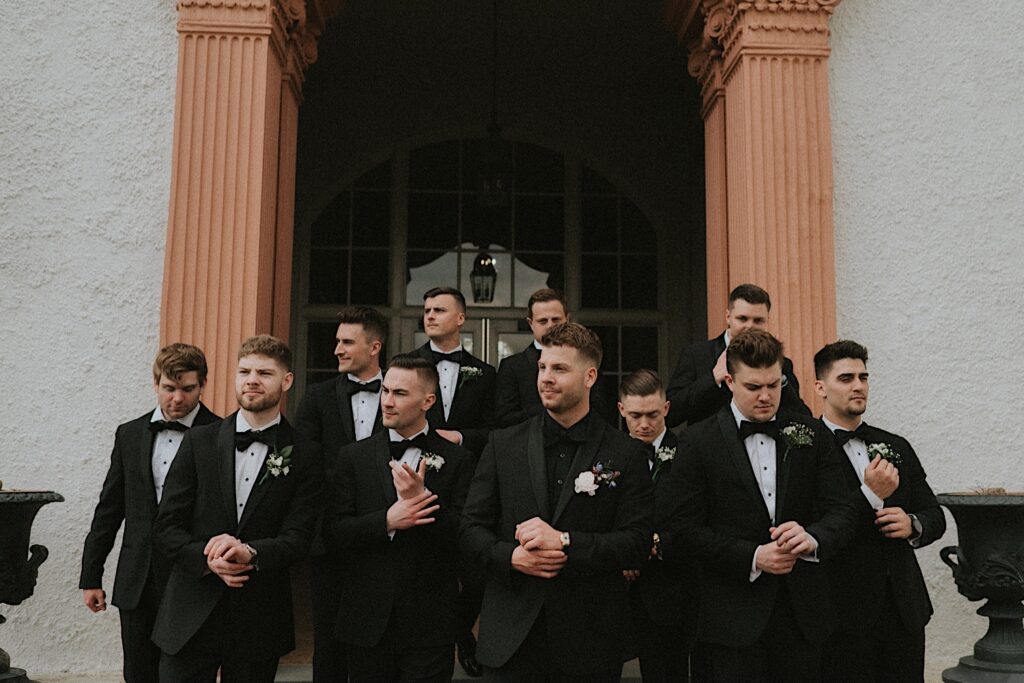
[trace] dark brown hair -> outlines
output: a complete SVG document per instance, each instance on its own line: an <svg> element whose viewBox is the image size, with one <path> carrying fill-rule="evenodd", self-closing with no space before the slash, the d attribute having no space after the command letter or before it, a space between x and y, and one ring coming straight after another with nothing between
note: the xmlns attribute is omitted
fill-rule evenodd
<svg viewBox="0 0 1024 683"><path fill-rule="evenodd" d="M599 337L590 329L578 323L572 322L564 322L553 327L543 336L540 342L542 346L565 346L574 348L585 358L592 363L594 367L599 368L603 358L603 348Z"/></svg>
<svg viewBox="0 0 1024 683"><path fill-rule="evenodd" d="M418 377L428 388L428 393L434 393L439 383L439 377L438 372L434 363L416 354L399 354L392 358L388 364L387 369L396 368L400 369L413 370L417 373Z"/></svg>
<svg viewBox="0 0 1024 683"><path fill-rule="evenodd" d="M177 382L184 373L195 371L200 385L205 384L208 372L207 362L203 350L193 345L182 343L173 343L160 349L153 364L153 372L154 382L159 383L162 375L167 377Z"/></svg>
<svg viewBox="0 0 1024 683"><path fill-rule="evenodd" d="M286 371L290 372L292 368L292 352L285 342L269 334L261 334L246 339L242 344L238 353L239 360L248 355L260 355L268 357L278 362Z"/></svg>
<svg viewBox="0 0 1024 683"><path fill-rule="evenodd" d="M338 312L337 319L340 324L354 324L362 326L369 339L380 341L382 345L386 343L389 333L389 322L380 312L373 308L364 306L350 306Z"/></svg>
<svg viewBox="0 0 1024 683"><path fill-rule="evenodd" d="M866 366L868 361L868 352L865 346L851 340L839 340L825 346L814 355L814 366L816 379L822 380L836 361L847 358L861 360Z"/></svg>
<svg viewBox="0 0 1024 683"><path fill-rule="evenodd" d="M770 312L771 308L771 301L768 292L755 284L745 283L734 288L730 293L728 303L728 307L731 311L736 300L741 299L751 304L764 304Z"/></svg>
<svg viewBox="0 0 1024 683"><path fill-rule="evenodd" d="M455 298L458 303L461 307L463 313L466 309L466 301L464 296L460 290L452 287L433 287L423 294L423 300L443 295L449 295Z"/></svg>
<svg viewBox="0 0 1024 683"><path fill-rule="evenodd" d="M778 363L781 367L784 357L782 343L772 335L766 331L758 329L751 329L740 334L731 340L726 352L727 371L734 375L737 363L741 363L751 368L766 368Z"/></svg>
<svg viewBox="0 0 1024 683"><path fill-rule="evenodd" d="M550 288L544 288L534 292L528 299L527 310L527 316L532 319L532 308L534 304L538 303L554 301L561 303L563 311L567 313L568 307L564 296L562 292L558 290Z"/></svg>
<svg viewBox="0 0 1024 683"><path fill-rule="evenodd" d="M657 373L652 370L646 369L640 369L624 377L620 383L619 394L619 398L621 399L627 396L639 396L641 397L656 394L663 397L665 394L663 385Z"/></svg>

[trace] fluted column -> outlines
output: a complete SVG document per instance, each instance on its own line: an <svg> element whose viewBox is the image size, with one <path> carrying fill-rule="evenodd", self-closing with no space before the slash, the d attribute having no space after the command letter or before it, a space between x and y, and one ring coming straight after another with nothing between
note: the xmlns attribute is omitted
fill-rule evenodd
<svg viewBox="0 0 1024 683"><path fill-rule="evenodd" d="M309 30L305 0L179 0L179 51L170 201L161 314L161 342L187 341L203 347L211 368L205 400L222 414L234 408L232 378L236 352L241 339L265 331L287 338L289 321L297 116L303 68L315 54L315 31Z"/></svg>

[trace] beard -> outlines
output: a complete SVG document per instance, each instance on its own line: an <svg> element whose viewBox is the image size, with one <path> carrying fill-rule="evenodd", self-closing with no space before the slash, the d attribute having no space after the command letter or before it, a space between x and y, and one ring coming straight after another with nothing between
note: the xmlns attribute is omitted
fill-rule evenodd
<svg viewBox="0 0 1024 683"><path fill-rule="evenodd" d="M254 413L258 413L268 409L276 407L280 403L281 393L265 393L256 397L247 397L243 394L236 397L239 404L243 409Z"/></svg>

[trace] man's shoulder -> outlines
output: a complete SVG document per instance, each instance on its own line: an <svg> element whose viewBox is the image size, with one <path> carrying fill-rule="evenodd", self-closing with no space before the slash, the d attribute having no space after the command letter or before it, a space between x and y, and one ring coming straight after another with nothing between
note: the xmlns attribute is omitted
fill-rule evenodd
<svg viewBox="0 0 1024 683"><path fill-rule="evenodd" d="M336 389L339 382L344 375L338 374L337 376L311 384L307 388L305 392L305 396L314 397L318 399L328 398L335 395Z"/></svg>
<svg viewBox="0 0 1024 683"><path fill-rule="evenodd" d="M348 457L360 459L371 456L379 444L377 442L386 442L389 438L389 434L386 429L373 433L369 437L356 441L347 443L339 448L337 452L338 457Z"/></svg>
<svg viewBox="0 0 1024 683"><path fill-rule="evenodd" d="M148 424L152 419L153 411L152 409L147 412L137 417L124 422L118 425L116 431L118 435L127 432L133 432L140 431L144 429L148 429Z"/></svg>
<svg viewBox="0 0 1024 683"><path fill-rule="evenodd" d="M428 440L430 450L435 451L447 459L455 462L474 457L473 453L464 447L441 437L434 432L430 432L429 442Z"/></svg>
<svg viewBox="0 0 1024 683"><path fill-rule="evenodd" d="M530 363L528 355L529 346L528 348L506 357L500 361L498 371L499 373L505 370L511 371L515 371L523 367L527 367Z"/></svg>
<svg viewBox="0 0 1024 683"><path fill-rule="evenodd" d="M491 438L497 446L499 444L516 443L521 442L525 448L526 440L534 423L543 419L543 412L541 414L527 419L517 424L502 428L496 429L491 432Z"/></svg>
<svg viewBox="0 0 1024 683"><path fill-rule="evenodd" d="M884 441L893 443L893 445L903 446L909 449L911 445L908 439L894 432L889 431L879 427L871 423L867 423L876 438Z"/></svg>
<svg viewBox="0 0 1024 683"><path fill-rule="evenodd" d="M496 372L494 367L473 355L467 351L463 351L463 357L461 365L466 366L470 366L478 368L484 371L485 374L493 374Z"/></svg>
<svg viewBox="0 0 1024 683"><path fill-rule="evenodd" d="M194 425L187 433L192 442L201 444L210 443L215 443L226 418L223 418L209 423L198 425Z"/></svg>

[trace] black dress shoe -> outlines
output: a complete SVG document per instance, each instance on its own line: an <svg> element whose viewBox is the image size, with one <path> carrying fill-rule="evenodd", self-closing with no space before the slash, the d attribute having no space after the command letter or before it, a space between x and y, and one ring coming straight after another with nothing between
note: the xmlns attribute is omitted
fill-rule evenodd
<svg viewBox="0 0 1024 683"><path fill-rule="evenodd" d="M476 640L472 633L468 633L456 640L456 654L460 665L467 675L472 678L480 678L483 674L481 664L475 659L476 647Z"/></svg>

